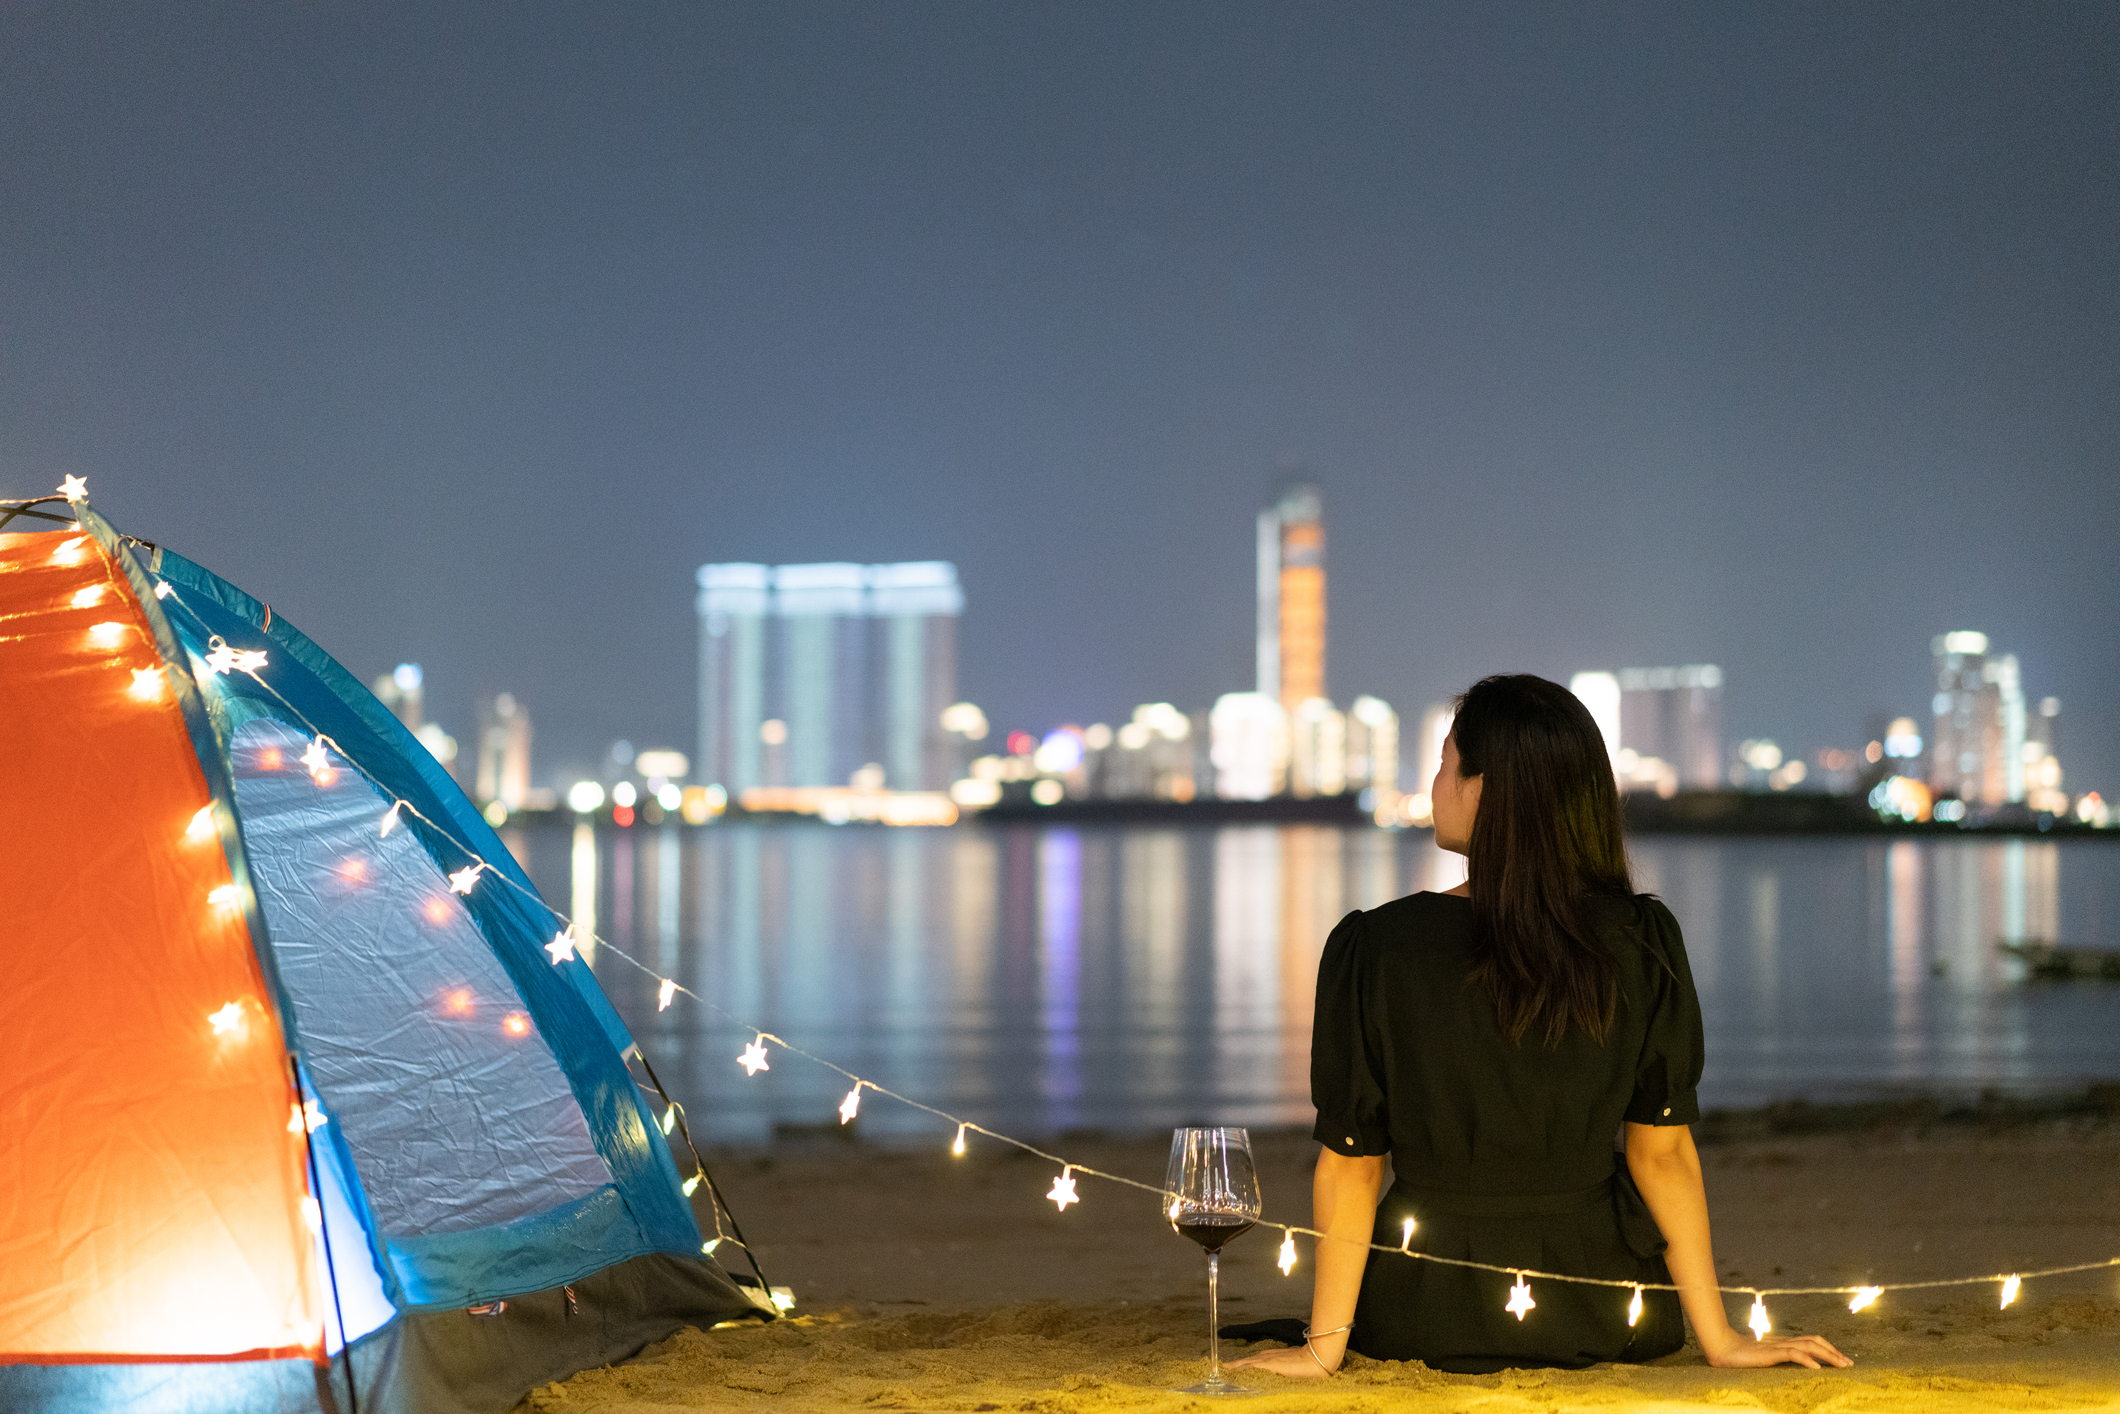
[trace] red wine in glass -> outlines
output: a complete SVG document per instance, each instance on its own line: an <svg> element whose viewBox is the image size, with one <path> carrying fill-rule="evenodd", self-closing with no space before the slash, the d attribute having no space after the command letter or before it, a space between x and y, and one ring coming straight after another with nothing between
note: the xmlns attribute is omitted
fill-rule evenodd
<svg viewBox="0 0 2120 1414"><path fill-rule="evenodd" d="M1218 1272L1220 1248L1254 1226L1261 1212L1260 1195L1247 1131L1240 1128L1185 1128L1174 1130L1164 1195L1165 1215L1176 1232L1201 1245L1208 1255L1210 1354L1207 1380L1180 1392L1202 1395L1243 1395L1257 1393L1225 1378L1219 1356Z"/></svg>

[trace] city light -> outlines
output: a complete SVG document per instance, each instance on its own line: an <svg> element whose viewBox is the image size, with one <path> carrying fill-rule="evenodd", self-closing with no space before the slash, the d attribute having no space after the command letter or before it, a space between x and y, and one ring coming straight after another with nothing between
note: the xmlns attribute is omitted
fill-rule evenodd
<svg viewBox="0 0 2120 1414"><path fill-rule="evenodd" d="M567 803L570 809L578 814L593 812L603 805L605 793L600 783L588 780L583 780L575 783L567 792Z"/></svg>

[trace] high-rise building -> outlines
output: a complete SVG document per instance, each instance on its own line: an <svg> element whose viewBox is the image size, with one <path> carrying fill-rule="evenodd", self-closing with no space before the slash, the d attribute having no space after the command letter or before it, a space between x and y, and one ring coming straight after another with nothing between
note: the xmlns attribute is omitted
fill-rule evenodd
<svg viewBox="0 0 2120 1414"><path fill-rule="evenodd" d="M371 690L380 702L394 714L409 731L417 732L423 723L423 671L418 663L400 663L389 673L379 675L371 684Z"/></svg>
<svg viewBox="0 0 2120 1414"><path fill-rule="evenodd" d="M1301 699L1289 715L1290 750L1288 791L1297 798L1338 795L1347 791L1346 752L1347 725L1345 715L1320 695Z"/></svg>
<svg viewBox="0 0 2120 1414"><path fill-rule="evenodd" d="M1274 698L1262 693L1230 693L1216 699L1209 721L1215 796L1226 799L1263 799L1281 794L1286 786L1290 748L1288 715Z"/></svg>
<svg viewBox="0 0 2120 1414"><path fill-rule="evenodd" d="M521 809L529 796L532 730L529 712L511 694L502 692L482 705L474 779L474 798L482 804L498 801L509 811Z"/></svg>
<svg viewBox="0 0 2120 1414"><path fill-rule="evenodd" d="M1273 505L1259 513L1257 525L1257 691L1274 699L1291 715L1304 700L1326 697L1326 592L1321 492L1316 485L1298 480L1285 485Z"/></svg>
<svg viewBox="0 0 2120 1414"><path fill-rule="evenodd" d="M697 571L699 636L699 780L723 786L731 795L764 784L762 727L766 721L766 629L771 607L771 570L761 563L706 564Z"/></svg>
<svg viewBox="0 0 2120 1414"><path fill-rule="evenodd" d="M1995 806L2025 800L2026 716L2018 663L2014 655L1990 656L1988 636L1980 632L1956 631L1938 635L1931 643L1938 688L1931 704L1934 719L1927 785L1935 798L1954 797L1968 803Z"/></svg>
<svg viewBox="0 0 2120 1414"><path fill-rule="evenodd" d="M1634 775L1668 781L1675 789L1710 790L1720 787L1723 775L1722 716L1723 673L1717 665L1623 669L1619 674L1619 747L1634 754Z"/></svg>
<svg viewBox="0 0 2120 1414"><path fill-rule="evenodd" d="M964 605L954 566L940 561L876 565L829 563L793 565L712 564L698 570L700 734L696 780L722 786L733 795L758 786L844 786L856 778L902 790L939 790L950 785L957 748L942 717L955 701L955 621Z"/></svg>
<svg viewBox="0 0 2120 1414"><path fill-rule="evenodd" d="M1346 776L1348 790L1376 789L1380 804L1395 803L1399 788L1399 719L1387 702L1368 694L1355 698L1347 715Z"/></svg>

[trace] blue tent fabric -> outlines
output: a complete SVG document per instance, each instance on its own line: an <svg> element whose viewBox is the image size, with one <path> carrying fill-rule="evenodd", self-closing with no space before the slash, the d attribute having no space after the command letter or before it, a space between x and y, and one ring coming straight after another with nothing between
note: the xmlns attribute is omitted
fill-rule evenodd
<svg viewBox="0 0 2120 1414"><path fill-rule="evenodd" d="M364 1410L398 1414L484 1414L512 1407L534 1384L626 1357L680 1328L766 1313L708 1259L676 1166L626 1061L634 1043L583 961L553 961L543 947L562 926L499 838L425 748L341 666L264 604L181 556L122 537L84 504L76 512L131 584L164 661L191 669L170 674L302 1088L317 1113L310 1137L331 1291L325 1303L329 1370L304 1361L0 1365L0 1409L25 1414L85 1410L314 1414L346 1408L350 1370ZM208 668L216 646L267 652L260 678ZM447 875L483 863L468 896L450 890ZM329 739L322 771L298 764L318 735ZM409 804L386 837L379 827L393 798Z"/></svg>

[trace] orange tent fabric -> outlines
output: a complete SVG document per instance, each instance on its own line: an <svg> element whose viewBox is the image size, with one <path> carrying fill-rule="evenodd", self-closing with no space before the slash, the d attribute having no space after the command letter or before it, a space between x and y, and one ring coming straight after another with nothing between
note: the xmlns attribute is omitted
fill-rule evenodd
<svg viewBox="0 0 2120 1414"><path fill-rule="evenodd" d="M0 535L0 949L7 976L0 990L0 1362L56 1363L323 1356L322 1295L307 1217L307 1157L286 1044L247 920L253 913L233 882L206 781L165 668L133 590L93 537L66 532Z"/></svg>

